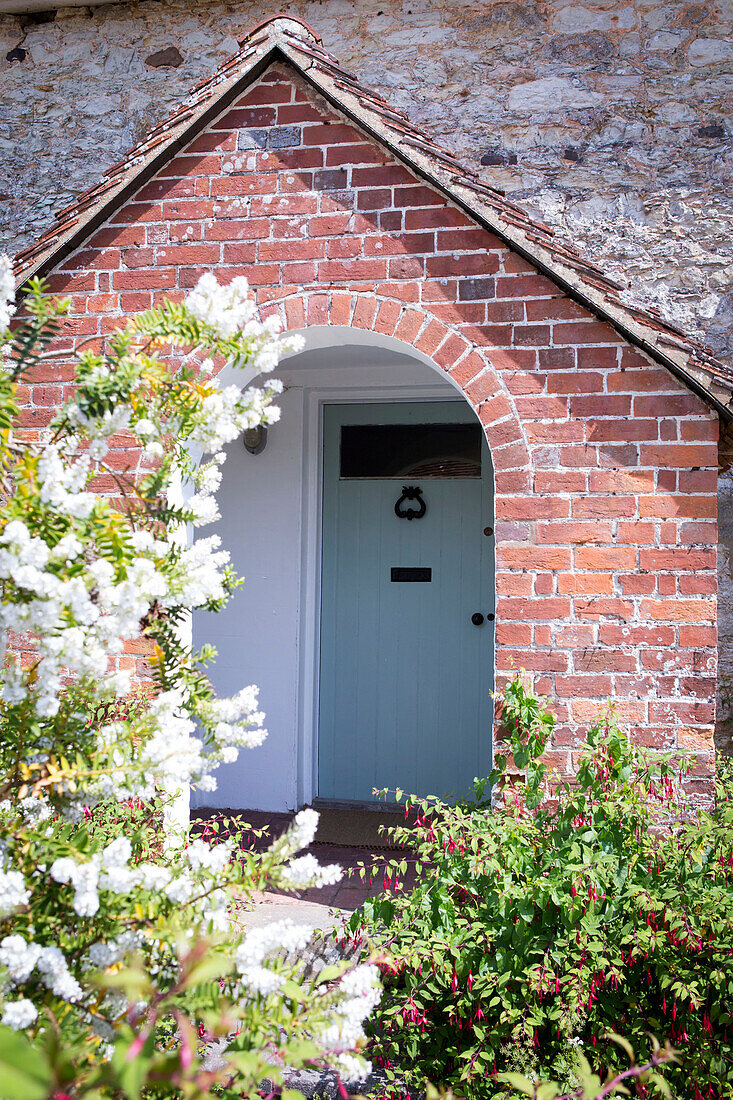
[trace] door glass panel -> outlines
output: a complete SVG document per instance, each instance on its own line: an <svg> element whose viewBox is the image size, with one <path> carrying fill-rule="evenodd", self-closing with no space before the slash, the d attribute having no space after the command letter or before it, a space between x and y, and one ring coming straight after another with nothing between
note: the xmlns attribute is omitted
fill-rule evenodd
<svg viewBox="0 0 733 1100"><path fill-rule="evenodd" d="M428 423L421 424L342 425L340 440L340 479L473 478L481 478L481 451L482 429L478 423Z"/></svg>

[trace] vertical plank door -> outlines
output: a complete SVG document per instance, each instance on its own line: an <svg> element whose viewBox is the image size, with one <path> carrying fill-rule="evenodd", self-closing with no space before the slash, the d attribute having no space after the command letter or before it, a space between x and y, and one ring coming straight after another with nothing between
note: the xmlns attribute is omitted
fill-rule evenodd
<svg viewBox="0 0 733 1100"><path fill-rule="evenodd" d="M493 524L490 456L480 425L463 401L328 406L324 407L324 454L318 756L318 797L327 800L372 801L374 789L399 787L408 792L452 799L471 793L473 777L487 775L491 765L491 691L493 684L494 539L483 532ZM451 425L466 424L475 446L475 463L450 453ZM399 517L394 509L406 488L420 493L402 500ZM347 433L357 427L383 426L382 432ZM477 626L471 617L481 614L485 620Z"/></svg>

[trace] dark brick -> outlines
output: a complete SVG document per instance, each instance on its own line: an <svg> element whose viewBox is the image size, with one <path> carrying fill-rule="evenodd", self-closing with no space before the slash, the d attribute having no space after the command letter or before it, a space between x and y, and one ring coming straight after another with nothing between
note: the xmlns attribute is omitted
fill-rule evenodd
<svg viewBox="0 0 733 1100"><path fill-rule="evenodd" d="M718 140L723 140L726 136L725 126L720 123L711 123L699 127L697 131L697 136L704 138Z"/></svg>
<svg viewBox="0 0 733 1100"><path fill-rule="evenodd" d="M379 227L382 231L389 232L397 231L402 229L402 212L398 210L380 211L379 218Z"/></svg>
<svg viewBox="0 0 733 1100"><path fill-rule="evenodd" d="M472 277L459 280L458 284L459 290L459 300L464 301L471 301L492 298L495 296L495 283L493 278L477 277Z"/></svg>
<svg viewBox="0 0 733 1100"><path fill-rule="evenodd" d="M314 188L317 190L334 190L345 189L347 184L347 170L342 168L340 169L328 169L314 172Z"/></svg>
<svg viewBox="0 0 733 1100"><path fill-rule="evenodd" d="M494 148L486 150L480 159L480 163L485 166L491 166L512 165L517 164L517 155L512 153L507 153L499 149Z"/></svg>
<svg viewBox="0 0 733 1100"><path fill-rule="evenodd" d="M179 67L183 62L183 57L177 47L173 46L169 46L150 55L145 60L145 64L150 67Z"/></svg>

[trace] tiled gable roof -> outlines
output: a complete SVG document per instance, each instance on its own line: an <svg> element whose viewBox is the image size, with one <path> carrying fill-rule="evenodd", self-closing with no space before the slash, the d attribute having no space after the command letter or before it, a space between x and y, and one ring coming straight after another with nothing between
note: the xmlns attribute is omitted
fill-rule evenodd
<svg viewBox="0 0 733 1100"><path fill-rule="evenodd" d="M101 181L56 215L56 224L15 259L19 287L35 274L45 274L83 242L93 231L275 61L286 60L329 102L384 146L418 176L430 183L480 224L488 228L565 291L707 399L728 420L733 419L733 370L715 358L705 345L664 321L660 312L631 304L622 298L623 287L553 234L553 230L511 201L411 124L407 116L358 82L323 46L319 36L303 21L282 15L265 20L241 40L242 49L191 92L181 105L106 172Z"/></svg>

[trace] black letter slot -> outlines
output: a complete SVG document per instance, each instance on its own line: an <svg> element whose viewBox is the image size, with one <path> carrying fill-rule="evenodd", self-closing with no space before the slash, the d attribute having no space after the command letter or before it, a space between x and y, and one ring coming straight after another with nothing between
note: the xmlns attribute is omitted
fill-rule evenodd
<svg viewBox="0 0 733 1100"><path fill-rule="evenodd" d="M391 567L391 582L431 582L432 578L432 569L419 567Z"/></svg>

